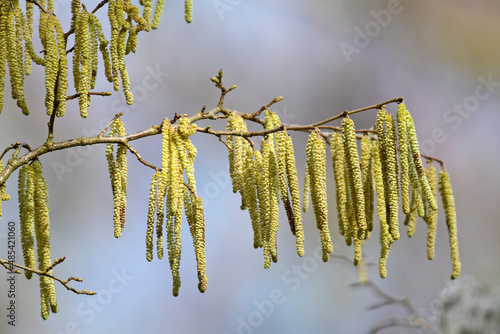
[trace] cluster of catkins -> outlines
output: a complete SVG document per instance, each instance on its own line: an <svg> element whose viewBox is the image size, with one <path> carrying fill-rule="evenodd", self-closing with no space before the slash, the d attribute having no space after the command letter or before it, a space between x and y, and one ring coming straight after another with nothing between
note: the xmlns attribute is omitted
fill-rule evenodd
<svg viewBox="0 0 500 334"><path fill-rule="evenodd" d="M207 286L205 252L205 226L202 199L197 196L194 172L194 161L197 151L189 137L196 132L197 126L190 123L189 117L181 117L175 128L167 118L162 125L162 157L161 170L157 170L152 176L149 197L146 239L146 259L151 262L153 258L153 241L156 230L156 252L159 259L163 259L164 249L164 228L166 232L167 250L173 278L173 296L178 295L181 282L179 273L181 253L181 235L183 214L186 218L192 237L196 257L200 291L204 292ZM127 148L121 144L117 145L116 154L114 154L114 144L109 143L106 152L114 201L114 225L115 237L120 237L125 223L125 217L127 178L126 156ZM113 123L110 130L110 136L124 137L125 131L122 120L118 117Z"/></svg>
<svg viewBox="0 0 500 334"><path fill-rule="evenodd" d="M50 229L47 185L43 176L42 167L39 161L35 160L32 164L25 164L20 168L18 183L18 190L21 236L21 240L25 266L31 268L36 268L35 259L35 251L34 247L36 242L38 265L38 270L52 275L51 269L55 264L52 263L50 252ZM54 285L54 281L50 278L40 275L41 313L43 319L47 319L49 315L49 310L56 314L58 310ZM25 270L25 275L28 279L32 279L32 272Z"/></svg>
<svg viewBox="0 0 500 334"><path fill-rule="evenodd" d="M135 53L137 46L137 36L140 31L149 31L158 27L163 7L164 0L158 0L153 12L152 0L141 0L142 11L129 0L108 0L108 16L111 33L110 42L105 38L101 23L94 12L89 12L79 0L72 0L71 5L72 20L70 30L64 34L60 21L54 14L54 0L39 0L36 5L45 9L39 9L39 21L38 34L43 49L42 56L34 49L33 41L34 2L26 1L24 13L19 0L10 0L0 7L0 113L3 108L4 87L7 67L9 68L12 96L25 115L29 114L24 92L24 76L31 74L31 62L45 67L45 86L46 94L45 103L47 114L51 115L55 110L56 116L61 117L65 115L68 85L68 64L67 55L72 53L73 76L74 86L79 102L81 117L87 117L87 109L90 104L90 92L95 86L98 67L98 49L101 52L104 64L104 70L107 81L112 82L115 91L120 90L120 80L128 104L133 104L133 99L124 57L131 52ZM188 23L192 21L192 0L185 0L185 18ZM67 43L69 34L74 34L74 46L68 49Z"/></svg>
<svg viewBox="0 0 500 334"><path fill-rule="evenodd" d="M283 202L291 230L296 237L297 254L301 257L304 253L304 237L300 207L300 198L292 138L284 130L269 134L262 139L260 150L256 150L251 141L240 135L227 135L227 143L229 154L229 165L233 186L233 192L240 192L242 199L241 208L249 210L254 236L254 248L262 247L264 254L264 267L269 269L271 262L277 262L276 237L279 225L278 210L279 199ZM241 116L232 112L228 117L227 130L235 133L242 134L248 133L246 124ZM269 130L282 126L277 114L265 110L265 128Z"/></svg>
<svg viewBox="0 0 500 334"><path fill-rule="evenodd" d="M358 155L357 142L353 121L347 116L342 122L341 134L333 133L330 137L331 148L336 187L337 208L340 233L345 236L346 245L354 245L354 262L357 266L361 261L361 245L369 237L373 227L374 197L376 192L377 212L380 222L380 232L381 254L379 264L380 277L385 278L387 274L386 263L392 243L399 238L398 214L400 199L403 212L406 216L405 223L408 227L408 236L413 236L417 215L423 218L428 227L427 255L430 260L434 257L434 246L437 217L437 196L438 182L435 168L432 164L427 168L423 167L414 125L412 118L404 103L399 103L396 119L383 108L378 113L375 127L376 139L366 134L361 138L361 161ZM449 233L453 268L452 279L459 277L460 265L456 232L456 217L452 192L448 174L442 169L439 174L439 185Z"/></svg>

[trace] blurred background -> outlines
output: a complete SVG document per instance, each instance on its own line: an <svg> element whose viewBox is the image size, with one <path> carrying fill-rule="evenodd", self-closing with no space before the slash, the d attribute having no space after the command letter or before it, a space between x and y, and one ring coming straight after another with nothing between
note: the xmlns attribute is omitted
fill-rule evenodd
<svg viewBox="0 0 500 334"><path fill-rule="evenodd" d="M137 53L126 58L135 104L127 107L120 91L109 97L93 97L87 120L80 118L76 100L69 103L65 118L56 120L55 141L98 134L116 113L123 112L127 133L145 129L176 113L196 114L205 104L209 110L217 104L219 93L210 80L222 67L226 86L239 86L226 98L225 107L251 113L281 94L285 99L272 107L284 123L307 124L344 112L403 96L414 118L423 153L443 159L452 182L456 202L462 274L458 282L449 280L452 271L444 213L440 209L434 261L426 260L426 224L419 219L415 235L409 239L403 226L401 239L393 245L388 262L388 278L379 279L377 266L367 266L368 275L380 289L397 296L407 296L428 321L437 323L450 294L462 282L496 290L500 277L500 186L500 130L500 3L496 1L330 1L194 0L194 22L184 23L184 1L166 1L159 30L140 34ZM379 301L368 289L349 286L360 279L352 264L335 257L325 264L315 256L320 244L311 211L304 216L306 253L302 259L296 255L294 239L288 229L283 211L278 236L279 261L265 271L261 249L253 249L249 214L239 210L240 198L231 191L225 147L215 137L197 134L192 139L199 152L195 163L198 191L205 201L208 290L203 295L197 291L196 265L188 229L184 227L180 296L171 295L171 276L167 259L148 263L144 257L147 203L151 171L129 154L127 225L120 239L113 238L112 197L103 145L56 152L40 157L49 187L53 258L66 256L66 261L54 270L58 277L80 276L84 282L71 284L76 288L97 291L97 296L79 296L55 284L60 311L44 322L40 316L38 278L27 281L22 274L16 277L16 327L7 325L7 272L0 273L0 333L9 333L193 333L366 333L386 318L408 316L400 306L367 309ZM47 117L44 106L43 69L34 66L33 74L26 79L25 87L31 114L26 118L9 98L10 86L6 85L5 107L0 118L0 141L4 148L18 140L36 147L45 141ZM4 203L0 237L0 257L5 258L7 251L7 221L18 221L17 172L7 181L7 191L13 199ZM336 255L352 258L353 247L347 247L338 233L333 172L329 163L329 219ZM131 143L147 161L160 165L162 140L157 136ZM293 133L300 179L304 173L306 133ZM380 250L377 233L363 247L367 262L377 264ZM69 24L70 0L59 0L55 11L67 31ZM371 127L375 120L375 110L353 115L357 128ZM96 91L112 90L101 74ZM382 333L418 333L413 329L391 328ZM87 8L94 8L98 1L86 1ZM22 262L21 247L17 248L18 262ZM106 6L98 14L105 19ZM223 122L212 127L224 128Z"/></svg>

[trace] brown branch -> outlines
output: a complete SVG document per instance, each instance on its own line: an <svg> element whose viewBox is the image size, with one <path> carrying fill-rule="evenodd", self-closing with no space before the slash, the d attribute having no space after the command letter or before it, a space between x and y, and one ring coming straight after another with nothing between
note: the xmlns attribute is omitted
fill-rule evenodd
<svg viewBox="0 0 500 334"><path fill-rule="evenodd" d="M85 289L80 291L68 285L69 282L72 281L82 282L82 279L78 278L72 276L65 280L62 279L47 273L47 272L42 271L14 263L8 261L0 258L0 264L4 267L11 272L22 273L19 271L13 271L11 267L15 267L27 271L31 272L40 276L44 276L52 279L62 284L66 289L71 291L77 294L94 295L97 294L92 291L88 291ZM58 258L59 262L52 265L52 267L63 261Z"/></svg>
<svg viewBox="0 0 500 334"><path fill-rule="evenodd" d="M91 95L106 96L110 96L113 94L110 92L90 92L86 94ZM66 100L71 100L79 97L83 93L76 93L76 94L69 96L66 97Z"/></svg>

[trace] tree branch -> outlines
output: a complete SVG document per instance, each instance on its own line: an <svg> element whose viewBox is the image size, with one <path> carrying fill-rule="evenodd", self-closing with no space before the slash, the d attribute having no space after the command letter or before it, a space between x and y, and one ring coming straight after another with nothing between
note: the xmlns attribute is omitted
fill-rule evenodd
<svg viewBox="0 0 500 334"><path fill-rule="evenodd" d="M85 289L80 291L68 285L69 282L72 281L82 282L81 278L74 277L72 276L65 280L52 275L48 273L54 266L64 261L65 258L56 259L52 265L46 271L42 271L14 263L8 261L0 258L0 264L4 267L11 272L20 273L22 272L18 270L15 271L11 268L14 267L19 268L36 274L40 276L45 276L54 280L62 284L66 289L71 291L77 294L93 295L97 294L92 291L88 291Z"/></svg>

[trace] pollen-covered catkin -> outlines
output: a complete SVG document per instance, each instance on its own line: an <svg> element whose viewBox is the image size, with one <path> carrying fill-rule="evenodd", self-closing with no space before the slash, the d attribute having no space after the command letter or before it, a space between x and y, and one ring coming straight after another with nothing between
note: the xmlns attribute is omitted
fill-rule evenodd
<svg viewBox="0 0 500 334"><path fill-rule="evenodd" d="M399 205L398 180L398 171L396 145L396 135L395 122L393 116L390 114L386 113L386 139L385 143L386 151L387 177L387 192L388 200L387 200L389 212L388 219L389 230L394 240L399 239L398 215Z"/></svg>
<svg viewBox="0 0 500 334"><path fill-rule="evenodd" d="M372 165L372 151L371 138L365 134L361 141L361 169L363 185L363 189L365 206L365 215L367 226L368 231L372 231L373 227L373 199L374 201L373 192Z"/></svg>
<svg viewBox="0 0 500 334"><path fill-rule="evenodd" d="M113 144L108 143L106 147L106 157L108 164L108 170L110 175L114 204L113 214L114 228L114 237L119 238L124 227L125 221L126 200L127 178L127 167L126 158L127 150L125 146L119 145L116 152L116 159L113 155ZM117 118L111 126L109 136L125 136L125 131L124 124L120 118Z"/></svg>
<svg viewBox="0 0 500 334"><path fill-rule="evenodd" d="M34 216L34 221L37 247L38 269L44 271L51 266L50 245L50 229L47 184L44 179L40 162L37 160L33 162L35 186L34 191L34 205L35 209ZM40 282L42 310L42 316L44 319L48 318L48 312L49 308L55 314L58 310L55 295L54 281L48 277L40 276ZM49 274L53 273L49 270Z"/></svg>
<svg viewBox="0 0 500 334"><path fill-rule="evenodd" d="M315 131L310 134L306 147L307 163L310 175L310 184L312 204L316 220L317 228L319 229L322 246L322 258L324 262L327 262L329 258L329 254L333 252L333 247L329 230L327 216L327 203L326 180L326 149L324 141L317 131Z"/></svg>
<svg viewBox="0 0 500 334"><path fill-rule="evenodd" d="M244 174L245 178L245 199L251 220L253 232L254 232L253 245L254 248L262 247L262 239L260 225L260 221L258 197L257 188L258 183L257 178L258 178L257 173L257 164L254 158L253 148L249 146L246 149Z"/></svg>
<svg viewBox="0 0 500 334"><path fill-rule="evenodd" d="M418 141L413 120L408 111L406 118L407 124L407 130L411 153L415 165L415 169L417 173L419 181L428 203L430 208L437 210L437 205L436 200L432 194L432 191L428 180L421 160Z"/></svg>
<svg viewBox="0 0 500 334"><path fill-rule="evenodd" d="M24 164L21 168L19 173L18 186L19 214L20 218L21 240L25 266L29 268L36 268L35 260L34 243L35 239L34 220L34 186L35 188L34 172L33 168L28 164ZM32 272L28 271L25 271L25 275L27 279L32 279Z"/></svg>
<svg viewBox="0 0 500 334"><path fill-rule="evenodd" d="M432 208L429 208L426 220L428 228L427 235L427 255L429 260L434 259L434 247L436 234L437 220L438 216L437 214L437 210L433 210ZM438 182L435 168L432 164L426 169L426 173L434 198L438 199L437 198Z"/></svg>
<svg viewBox="0 0 500 334"><path fill-rule="evenodd" d="M408 136L407 138L406 119L407 111L404 103L400 103L398 106L397 115L397 124L399 149L400 175L400 184L401 192L402 208L404 214L410 213L410 196L409 192L410 188L409 157Z"/></svg>
<svg viewBox="0 0 500 334"><path fill-rule="evenodd" d="M410 206L410 212L406 214L404 224L407 225L407 233L408 237L412 237L415 231L416 227L417 213L418 209L417 206L417 202L414 197L413 194L411 199Z"/></svg>
<svg viewBox="0 0 500 334"><path fill-rule="evenodd" d="M57 44L57 49L59 56L58 65L58 69L57 92L57 96L55 96L56 110L56 116L60 117L64 116L66 108L66 97L68 86L68 67L66 55L66 45L63 32L62 27L59 20L53 15L52 18L55 29Z"/></svg>
<svg viewBox="0 0 500 334"><path fill-rule="evenodd" d="M58 52L56 34L55 36L54 20L52 20L50 15L47 15L45 22L45 52L46 50L45 57L46 62L45 71L45 80L46 94L45 101L46 111L48 115L51 115L54 110L54 103L55 99L54 90L56 83L57 79L58 67Z"/></svg>
<svg viewBox="0 0 500 334"><path fill-rule="evenodd" d="M192 19L193 5L193 0L185 0L185 19L187 23L191 23L193 18Z"/></svg>
<svg viewBox="0 0 500 334"><path fill-rule="evenodd" d="M346 159L346 163L350 190L349 191L352 195L352 197L355 202L355 218L358 231L357 232L357 236L361 241L367 238L367 226L365 214L365 206L363 188L361 177L361 171L357 148L357 144L355 135L354 122L349 118L347 117L342 120L342 137Z"/></svg>
<svg viewBox="0 0 500 334"><path fill-rule="evenodd" d="M289 189L292 201L295 234L296 238L296 244L297 252L299 256L304 256L304 234L302 224L302 219L300 207L300 197L296 167L296 164L292 139L288 134L285 139L286 163L287 176Z"/></svg>
<svg viewBox="0 0 500 334"><path fill-rule="evenodd" d="M152 27L153 30L158 28L161 17L162 12L164 3L164 0L158 0L156 4L153 18Z"/></svg>
<svg viewBox="0 0 500 334"><path fill-rule="evenodd" d="M455 279L459 276L461 269L461 264L459 255L457 235L457 223L456 218L455 203L450 181L448 173L447 174L443 168L439 174L439 190L442 198L443 206L446 216L446 221L448 229L452 263L453 267L451 278Z"/></svg>
<svg viewBox="0 0 500 334"><path fill-rule="evenodd" d="M377 197L377 211L380 222L380 233L381 253L379 263L379 273L382 278L385 278L387 274L386 263L391 245L394 240L389 231L389 227L387 223L387 216L384 184L381 160L378 147L379 143L377 140L372 142L373 148L373 174Z"/></svg>
<svg viewBox="0 0 500 334"><path fill-rule="evenodd" d="M152 261L153 257L153 242L154 228L155 218L156 202L158 194L158 180L160 173L156 171L152 176L149 194L148 209L147 220L146 243L146 257L147 261Z"/></svg>
<svg viewBox="0 0 500 334"><path fill-rule="evenodd" d="M331 152L333 164L334 176L336 187L336 203L339 227L340 234L344 235L347 246L352 244L352 236L350 232L347 210L347 191L348 185L346 177L345 161L344 156L344 147L342 141L342 135L339 133L331 133L330 140Z"/></svg>

